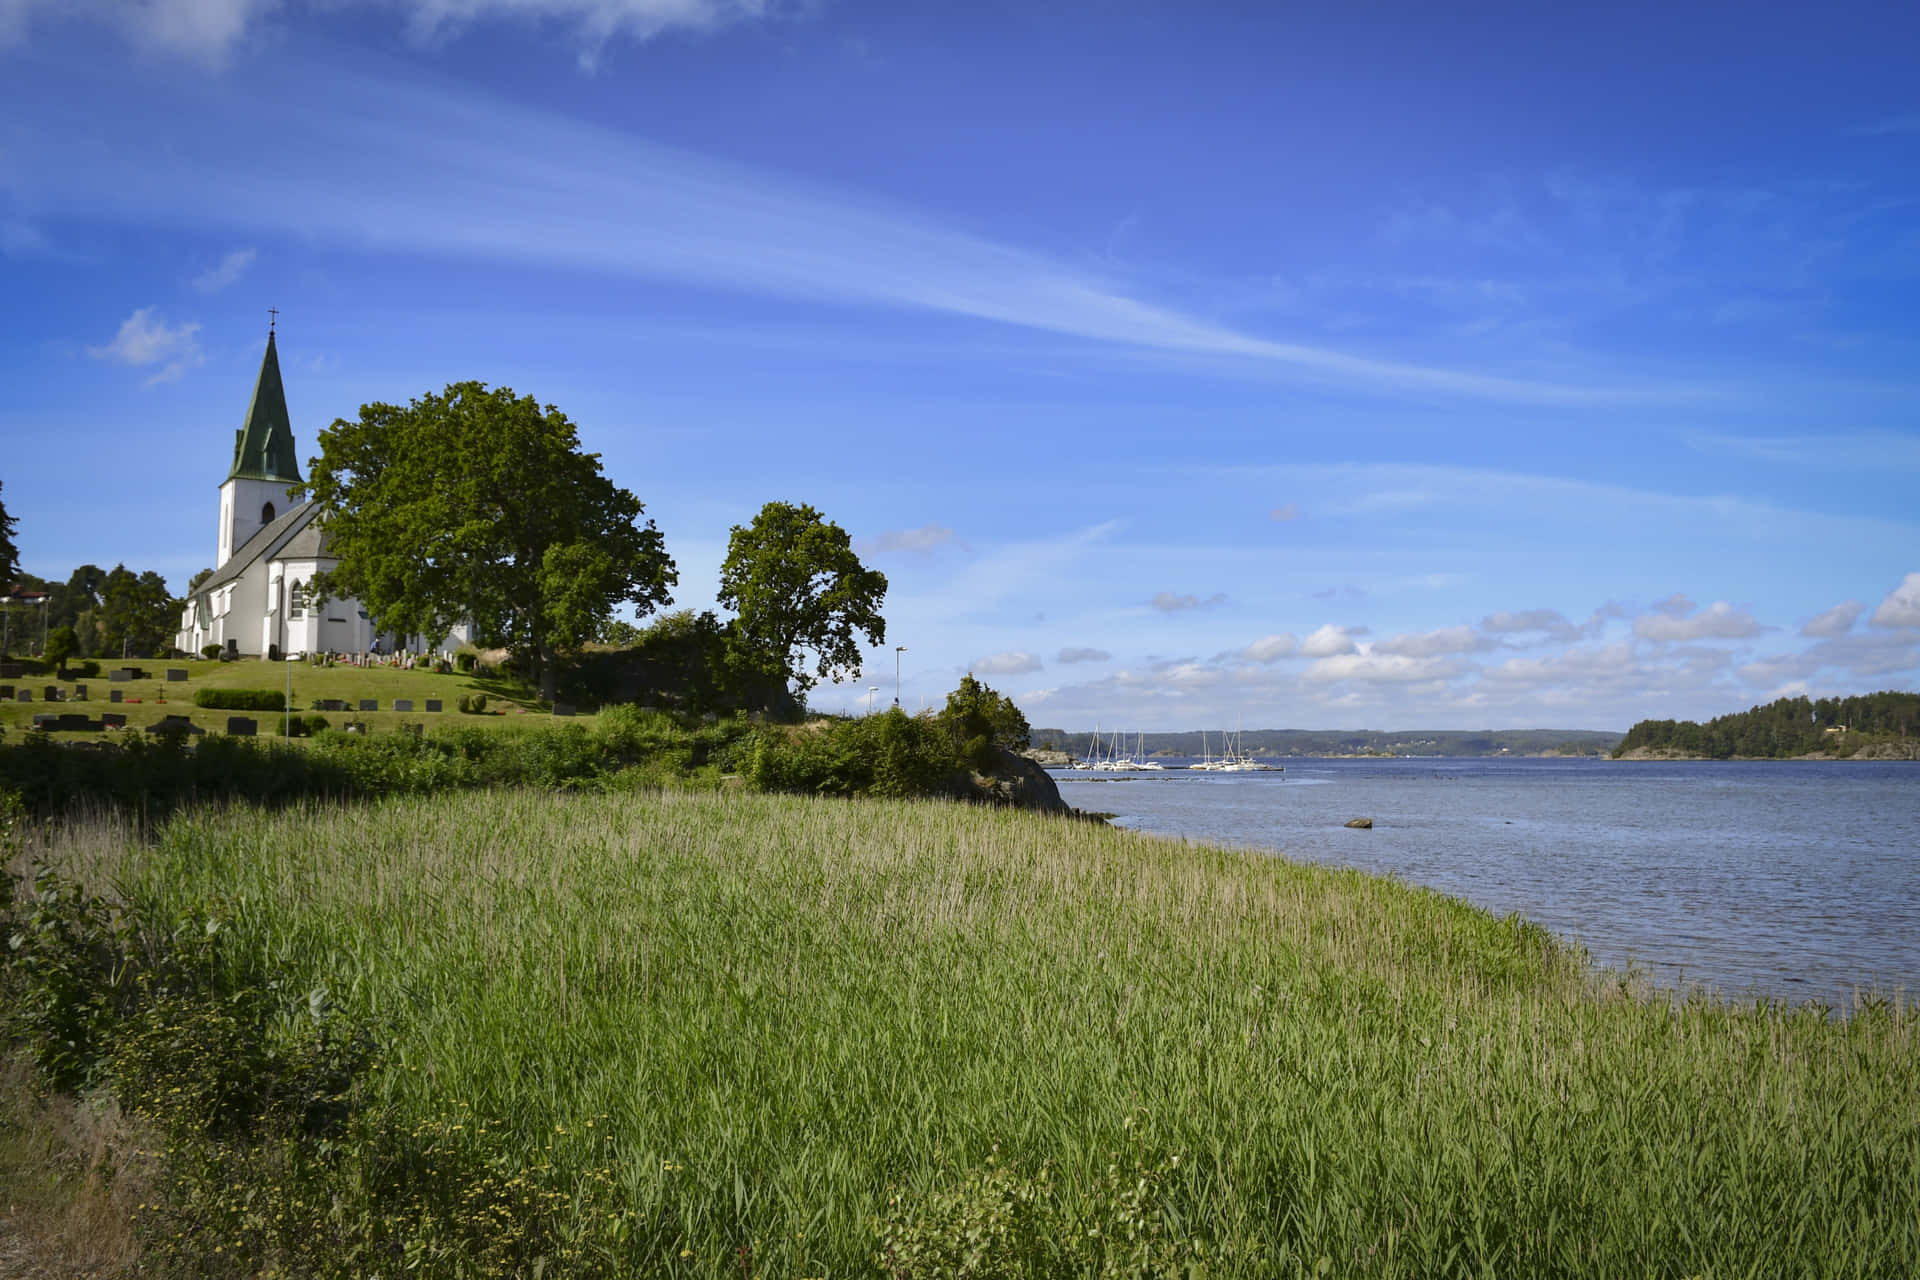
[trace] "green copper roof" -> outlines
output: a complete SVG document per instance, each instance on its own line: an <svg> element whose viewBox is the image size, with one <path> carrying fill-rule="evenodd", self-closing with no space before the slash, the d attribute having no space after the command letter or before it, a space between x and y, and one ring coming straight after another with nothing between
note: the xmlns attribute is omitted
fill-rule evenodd
<svg viewBox="0 0 1920 1280"><path fill-rule="evenodd" d="M244 478L301 483L273 334L271 332L244 426L237 431L234 458L228 478Z"/></svg>

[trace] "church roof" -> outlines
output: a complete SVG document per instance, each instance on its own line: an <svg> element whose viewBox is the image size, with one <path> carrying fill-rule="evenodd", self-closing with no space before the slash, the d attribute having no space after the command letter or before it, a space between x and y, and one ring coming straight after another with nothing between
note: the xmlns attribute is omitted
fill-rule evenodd
<svg viewBox="0 0 1920 1280"><path fill-rule="evenodd" d="M244 424L236 433L235 452L228 478L246 478L297 484L302 482L295 456L295 449L273 334L271 332Z"/></svg>
<svg viewBox="0 0 1920 1280"><path fill-rule="evenodd" d="M253 564L261 560L322 558L327 555L324 533L315 519L320 510L309 500L294 507L258 531L236 550L222 566L196 589L196 594L207 593L238 579Z"/></svg>

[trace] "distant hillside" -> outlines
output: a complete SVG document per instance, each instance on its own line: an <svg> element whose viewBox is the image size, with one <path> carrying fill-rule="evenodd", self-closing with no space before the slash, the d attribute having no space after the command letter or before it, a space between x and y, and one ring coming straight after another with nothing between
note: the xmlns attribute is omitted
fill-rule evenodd
<svg viewBox="0 0 1920 1280"><path fill-rule="evenodd" d="M1635 724L1621 741L1615 755L1670 755L1706 758L1788 758L1816 754L1843 757L1887 755L1897 758L1914 758L1914 749L1920 748L1920 694L1888 691L1839 699L1788 698L1702 723L1654 719Z"/></svg>
<svg viewBox="0 0 1920 1280"><path fill-rule="evenodd" d="M1244 750L1257 756L1347 756L1372 754L1414 757L1462 757L1551 754L1597 756L1611 752L1621 739L1617 732L1551 729L1382 731L1298 730L1247 730L1240 735ZM1149 755L1202 756L1202 733L1192 732L1144 734L1144 749ZM1033 746L1065 750L1084 756L1089 751L1090 730L1069 731L1056 728L1036 728L1032 734ZM1221 751L1221 733L1209 731L1205 736L1206 750L1217 756Z"/></svg>

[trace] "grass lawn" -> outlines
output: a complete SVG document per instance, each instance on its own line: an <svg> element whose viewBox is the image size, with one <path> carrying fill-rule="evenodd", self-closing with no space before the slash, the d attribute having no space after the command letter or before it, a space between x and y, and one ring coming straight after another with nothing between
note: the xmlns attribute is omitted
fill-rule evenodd
<svg viewBox="0 0 1920 1280"><path fill-rule="evenodd" d="M230 946L292 993L316 991L383 1030L378 1091L425 1154L408 1192L446 1177L464 1204L526 1185L555 1225L546 1274L814 1277L866 1275L1565 1276L1913 1276L1920 1262L1920 1018L1896 1000L1849 1015L1642 997L1530 926L1394 880L1169 842L1107 828L939 803L855 803L736 793L618 795L488 792L269 814L243 810L178 818L151 844L84 827L40 851L93 885L118 884L157 921L217 921ZM282 1236L249 1174L220 1209L259 1270L355 1210L350 1164L324 1217Z"/></svg>
<svg viewBox="0 0 1920 1280"><path fill-rule="evenodd" d="M87 679L29 676L5 682L31 690L35 701L0 703L0 726L12 732L29 728L35 712L83 712L96 721L103 712L124 713L130 727L146 727L169 715L186 715L199 727L220 733L232 714L253 717L265 735L278 713L206 709L193 706L194 691L204 687L284 690L291 665L294 712L309 713L314 699L341 699L354 708L363 698L378 701L380 711L324 712L336 728L351 719L364 722L375 732L394 730L404 723L457 723L463 726L507 726L535 715L545 721L549 716L534 695L497 678L456 674L440 675L422 667L409 671L391 667L314 666L300 660L288 665L245 658L234 662L138 659L103 661L100 675ZM462 715L455 708L459 696L484 693L489 698L488 715ZM87 686L88 701L44 702L44 688L55 684L71 697L77 683ZM122 666L142 668L152 678L114 684L108 673ZM187 669L189 678L181 683L164 680L169 669ZM394 700L414 700L414 712L393 712ZM57 733L61 739L99 738L98 732ZM436 715L424 711L427 699L441 700L445 709ZM110 704L109 692L121 690L123 703Z"/></svg>

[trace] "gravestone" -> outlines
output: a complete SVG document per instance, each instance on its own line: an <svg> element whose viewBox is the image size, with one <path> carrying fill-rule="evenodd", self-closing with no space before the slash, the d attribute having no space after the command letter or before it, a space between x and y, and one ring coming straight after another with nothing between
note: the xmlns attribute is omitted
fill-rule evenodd
<svg viewBox="0 0 1920 1280"><path fill-rule="evenodd" d="M362 712L374 712L378 710L378 699L360 699L358 703L358 710Z"/></svg>
<svg viewBox="0 0 1920 1280"><path fill-rule="evenodd" d="M412 712L414 708L413 700L407 699L395 699L391 708L396 712Z"/></svg>
<svg viewBox="0 0 1920 1280"><path fill-rule="evenodd" d="M438 699L429 699L425 701L425 710L429 713L440 713L443 709L443 701Z"/></svg>
<svg viewBox="0 0 1920 1280"><path fill-rule="evenodd" d="M200 734L206 732L193 724L186 715L166 715L150 727L150 732L161 735Z"/></svg>
<svg viewBox="0 0 1920 1280"><path fill-rule="evenodd" d="M126 714L109 712L102 715L101 720L103 728L124 728L127 720Z"/></svg>
<svg viewBox="0 0 1920 1280"><path fill-rule="evenodd" d="M15 662L0 662L0 678L9 679L18 679L24 675L24 668L22 664Z"/></svg>
<svg viewBox="0 0 1920 1280"><path fill-rule="evenodd" d="M166 672L166 678L167 682L182 682L188 680L188 671L185 669L173 668L168 668Z"/></svg>
<svg viewBox="0 0 1920 1280"><path fill-rule="evenodd" d="M9 701L13 700L15 691L14 686L10 685L0 685L0 701Z"/></svg>
<svg viewBox="0 0 1920 1280"><path fill-rule="evenodd" d="M358 721L349 721L344 724L343 731L349 734L354 734L363 735L367 733L367 726L364 722Z"/></svg>
<svg viewBox="0 0 1920 1280"><path fill-rule="evenodd" d="M113 669L109 674L109 680L113 683L122 683L132 681L134 672L129 668Z"/></svg>
<svg viewBox="0 0 1920 1280"><path fill-rule="evenodd" d="M73 691L73 696L76 701L89 701L88 686L84 684L76 684Z"/></svg>
<svg viewBox="0 0 1920 1280"><path fill-rule="evenodd" d="M576 713L574 706L568 703L554 702L551 713L556 717L573 717Z"/></svg>
<svg viewBox="0 0 1920 1280"><path fill-rule="evenodd" d="M15 696L17 701L22 702L32 702L32 693L30 689L23 687L20 688Z"/></svg>
<svg viewBox="0 0 1920 1280"><path fill-rule="evenodd" d="M50 730L57 727L59 718L56 713L35 713L32 718L33 726L37 729L45 729Z"/></svg>
<svg viewBox="0 0 1920 1280"><path fill-rule="evenodd" d="M237 716L230 716L227 721L226 731L229 735L240 736L257 736L257 721L253 718Z"/></svg>
<svg viewBox="0 0 1920 1280"><path fill-rule="evenodd" d="M44 699L49 702L53 702L62 700L63 696L62 692L57 685L47 685L44 689Z"/></svg>
<svg viewBox="0 0 1920 1280"><path fill-rule="evenodd" d="M123 701L124 691L117 689L109 689L109 702L117 705Z"/></svg>
<svg viewBox="0 0 1920 1280"><path fill-rule="evenodd" d="M58 716L58 728L62 731L89 731L95 727L93 723L85 713L63 713Z"/></svg>
<svg viewBox="0 0 1920 1280"><path fill-rule="evenodd" d="M321 709L324 711L341 712L347 711L347 707L345 701L340 699L324 699Z"/></svg>

